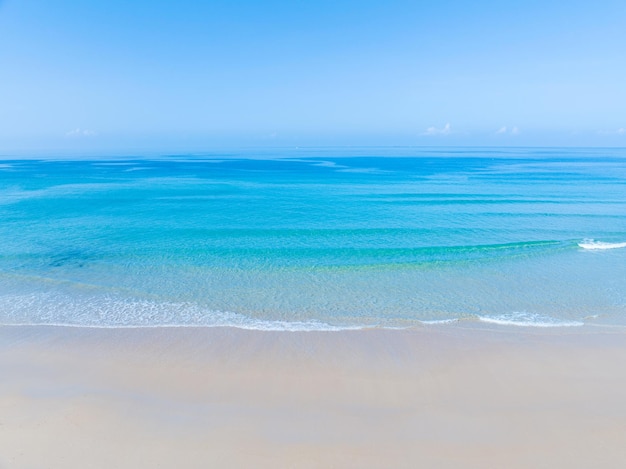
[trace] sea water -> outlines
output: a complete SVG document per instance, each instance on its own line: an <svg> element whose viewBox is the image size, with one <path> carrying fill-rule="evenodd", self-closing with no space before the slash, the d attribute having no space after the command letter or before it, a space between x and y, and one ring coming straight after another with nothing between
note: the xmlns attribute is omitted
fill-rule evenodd
<svg viewBox="0 0 626 469"><path fill-rule="evenodd" d="M250 150L196 155L18 159L6 155L0 163L0 324L54 324L109 327L154 326L232 326L257 329L326 330L371 327L407 327L464 320L528 326L626 325L626 151L613 149L513 149L327 148L309 149Z"/></svg>

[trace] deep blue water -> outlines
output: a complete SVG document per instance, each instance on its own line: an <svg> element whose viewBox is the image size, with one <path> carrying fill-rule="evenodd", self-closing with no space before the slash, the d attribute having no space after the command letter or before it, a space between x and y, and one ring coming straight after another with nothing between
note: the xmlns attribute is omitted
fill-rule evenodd
<svg viewBox="0 0 626 469"><path fill-rule="evenodd" d="M626 192L626 151L606 149L515 150L329 149L310 150L248 151L225 154L87 159L10 159L0 160L0 324L60 324L106 326L153 325L226 325L273 329L325 329L368 326L409 327L432 321L467 319L541 325L626 324Z"/></svg>

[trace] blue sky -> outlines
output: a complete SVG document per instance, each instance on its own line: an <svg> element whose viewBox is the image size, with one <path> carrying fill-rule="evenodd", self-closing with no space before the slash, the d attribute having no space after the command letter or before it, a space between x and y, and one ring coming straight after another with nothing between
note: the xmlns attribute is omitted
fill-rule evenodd
<svg viewBox="0 0 626 469"><path fill-rule="evenodd" d="M553 145L626 146L626 1L436 1L220 1L160 1L0 0L0 153L15 151L199 151L232 146L388 145Z"/></svg>

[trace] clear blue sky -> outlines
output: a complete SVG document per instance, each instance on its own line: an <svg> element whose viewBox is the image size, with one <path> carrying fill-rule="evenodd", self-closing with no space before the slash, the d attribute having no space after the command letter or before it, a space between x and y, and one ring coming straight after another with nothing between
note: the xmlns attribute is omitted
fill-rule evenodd
<svg viewBox="0 0 626 469"><path fill-rule="evenodd" d="M404 1L276 0L242 1L0 0L0 151L107 150L194 151L226 146L367 145L553 145L626 146L626 1Z"/></svg>

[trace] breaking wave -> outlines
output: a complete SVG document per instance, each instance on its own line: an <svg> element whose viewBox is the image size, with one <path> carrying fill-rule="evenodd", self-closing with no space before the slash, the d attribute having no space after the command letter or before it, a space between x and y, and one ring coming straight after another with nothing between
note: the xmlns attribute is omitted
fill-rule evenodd
<svg viewBox="0 0 626 469"><path fill-rule="evenodd" d="M626 242L613 243L598 241L593 240L595 239L585 239L582 243L578 243L578 246L584 249L589 250L602 250L623 248L626 247Z"/></svg>

